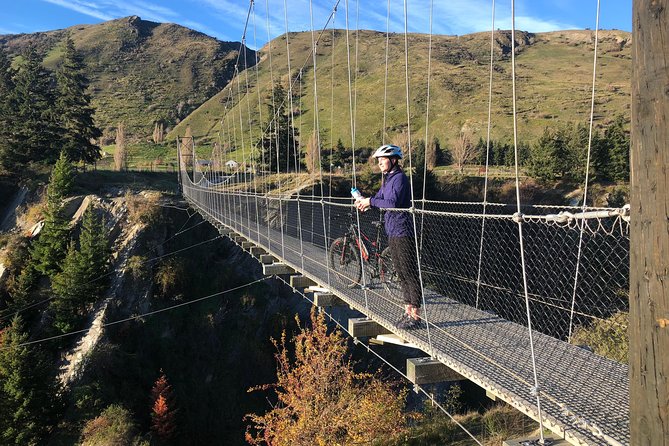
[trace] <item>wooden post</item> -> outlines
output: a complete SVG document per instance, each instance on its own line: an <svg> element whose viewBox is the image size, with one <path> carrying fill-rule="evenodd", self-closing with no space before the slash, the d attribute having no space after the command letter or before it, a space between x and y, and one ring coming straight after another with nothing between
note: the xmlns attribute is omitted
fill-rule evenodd
<svg viewBox="0 0 669 446"><path fill-rule="evenodd" d="M669 324L663 323L669 316L669 177L667 170L669 151L669 24L669 0L634 0L633 13L631 159L630 291L629 335L630 339L630 445L669 446Z"/></svg>

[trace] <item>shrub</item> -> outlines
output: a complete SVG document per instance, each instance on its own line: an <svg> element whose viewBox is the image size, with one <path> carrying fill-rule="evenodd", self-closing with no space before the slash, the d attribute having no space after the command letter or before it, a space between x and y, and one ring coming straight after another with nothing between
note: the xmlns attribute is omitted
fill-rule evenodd
<svg viewBox="0 0 669 446"><path fill-rule="evenodd" d="M133 279L138 281L143 280L148 278L150 273L147 263L147 259L146 256L134 255L136 256L132 256L128 259L127 266L128 272L132 275Z"/></svg>
<svg viewBox="0 0 669 446"><path fill-rule="evenodd" d="M597 354L622 363L628 363L629 341L627 330L628 326L628 314L624 312L618 312L608 318L603 320L594 320L590 325L577 327L574 332L571 339L572 344L589 346Z"/></svg>
<svg viewBox="0 0 669 446"><path fill-rule="evenodd" d="M160 293L163 297L174 296L180 293L184 284L185 266L182 259L170 258L163 262L157 269L155 276L155 281L158 287Z"/></svg>
<svg viewBox="0 0 669 446"><path fill-rule="evenodd" d="M488 440L485 444L500 444L506 439L525 433L538 427L538 424L520 412L508 405L505 404L494 407L487 411L482 416L482 423L485 436Z"/></svg>
<svg viewBox="0 0 669 446"><path fill-rule="evenodd" d="M125 200L128 211L128 217L131 222L135 224L153 224L157 223L160 216L159 202L161 194L153 192L149 193L133 194L129 189L125 195Z"/></svg>
<svg viewBox="0 0 669 446"><path fill-rule="evenodd" d="M82 431L82 440L81 444L84 446L104 446L108 445L127 446L140 444L139 440L136 436L136 426L129 411L120 405L113 404L109 406L97 417L87 422Z"/></svg>
<svg viewBox="0 0 669 446"><path fill-rule="evenodd" d="M339 331L328 332L324 316L311 309L311 328L303 328L293 339L292 346L288 347L285 330L280 342L274 341L277 350L277 383L253 389L274 390L279 401L272 409L263 415L250 414L246 437L248 443L256 445L264 444L275 445L354 444L368 444L375 439L397 435L405 429L405 417L402 412L406 392L396 392L391 385L373 375L354 372L351 363L346 357L346 343ZM288 351L294 349L294 360Z"/></svg>

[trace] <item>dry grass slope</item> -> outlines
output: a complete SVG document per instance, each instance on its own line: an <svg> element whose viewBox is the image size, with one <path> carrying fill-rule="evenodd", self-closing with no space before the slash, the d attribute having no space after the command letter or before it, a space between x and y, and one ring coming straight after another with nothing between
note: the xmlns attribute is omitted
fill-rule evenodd
<svg viewBox="0 0 669 446"><path fill-rule="evenodd" d="M561 123L587 123L589 118L594 44L594 32L585 30L534 34L520 32L516 34L517 59L516 63L519 139L530 142L536 140L546 126L555 126ZM488 103L490 36L487 32L461 36L433 36L430 89L429 134L448 144L453 141L463 125L467 124L477 139L486 134ZM255 68L235 79L225 88L197 109L167 136L172 139L185 132L186 125L190 125L194 135L202 136L201 143L211 143L219 137L237 147L246 146L246 153L259 136L259 123L267 121L266 99L271 89L270 76L287 86L286 35L275 39L259 51L261 57L256 77ZM385 33L361 30L358 35L357 70L352 72L356 109L356 147L373 147L381 141L383 133L390 135L406 129L404 39L402 34L390 35L386 128L382 129L385 65ZM328 31L319 42L316 61L318 112L322 143L327 148L341 138L346 146L351 146L346 37L344 31L334 32ZM599 37L595 115L595 125L607 125L616 115L630 115L631 34L623 31L601 31ZM510 31L498 31L495 38L492 111L492 139L511 141L513 124L511 94ZM302 135L311 135L315 122L313 65L311 57L311 34L306 33L289 33L292 77L302 68L302 81L294 83L293 92L297 97L293 105L296 126ZM409 69L411 128L413 138L425 138L427 95L428 35L412 34L409 40ZM356 47L351 47L351 60L355 62ZM229 157L241 160L241 152ZM269 54L271 48L272 66L270 71ZM355 42L357 37L351 34L350 41Z"/></svg>

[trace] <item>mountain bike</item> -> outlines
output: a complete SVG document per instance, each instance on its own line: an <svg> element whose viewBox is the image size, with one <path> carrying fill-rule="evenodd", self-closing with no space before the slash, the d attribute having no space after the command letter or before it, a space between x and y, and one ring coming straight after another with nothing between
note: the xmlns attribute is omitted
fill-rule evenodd
<svg viewBox="0 0 669 446"><path fill-rule="evenodd" d="M375 221L371 223L376 229L376 240L371 240L367 235L360 231L355 223L351 223L345 235L334 240L331 244L329 252L330 267L342 278L351 282L347 285L351 288L361 285L363 266L365 266L367 286L373 280L378 279L386 290L390 291L393 285L397 285L398 278L393 266L389 246L381 250L381 233L383 225L382 221Z"/></svg>

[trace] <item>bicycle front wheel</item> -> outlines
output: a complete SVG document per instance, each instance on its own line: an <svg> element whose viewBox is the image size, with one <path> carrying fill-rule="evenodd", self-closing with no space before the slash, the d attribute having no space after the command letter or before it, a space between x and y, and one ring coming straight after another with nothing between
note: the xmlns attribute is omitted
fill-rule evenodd
<svg viewBox="0 0 669 446"><path fill-rule="evenodd" d="M331 245L329 252L330 266L340 281L345 282L348 287L353 287L359 284L362 272L362 266L360 260L360 253L355 245L344 237L341 237L334 240Z"/></svg>

